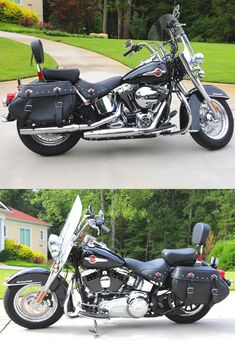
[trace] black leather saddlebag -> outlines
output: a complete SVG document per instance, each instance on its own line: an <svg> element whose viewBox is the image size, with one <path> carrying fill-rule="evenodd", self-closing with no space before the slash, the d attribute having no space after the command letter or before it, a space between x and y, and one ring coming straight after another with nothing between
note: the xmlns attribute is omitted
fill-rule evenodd
<svg viewBox="0 0 235 353"><path fill-rule="evenodd" d="M173 293L187 305L194 304L202 304L207 305L213 303L213 304L217 303L221 301L227 297L229 293L229 289L227 285L220 275L218 271L208 266L196 265L192 267L181 267L179 266L174 269L171 274L171 289Z"/></svg>
<svg viewBox="0 0 235 353"><path fill-rule="evenodd" d="M12 119L11 120L15 119L19 121L21 126L27 123L55 123L59 125L73 113L76 103L76 93L75 89L71 83L67 81L59 81L57 82L48 83L42 82L33 82L29 84L21 86L17 95L9 106L9 113Z"/></svg>

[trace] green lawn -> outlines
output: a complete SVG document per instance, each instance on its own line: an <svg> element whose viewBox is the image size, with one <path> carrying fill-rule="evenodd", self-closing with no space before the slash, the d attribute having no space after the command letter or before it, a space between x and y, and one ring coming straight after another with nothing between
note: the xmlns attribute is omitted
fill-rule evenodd
<svg viewBox="0 0 235 353"><path fill-rule="evenodd" d="M35 64L34 63L32 67L30 63L31 57L31 50L29 46L15 41L3 38L0 38L0 81L12 80L18 78L24 78L36 76L37 72ZM57 65L53 58L46 54L45 59L46 65L50 67L56 67Z"/></svg>
<svg viewBox="0 0 235 353"><path fill-rule="evenodd" d="M133 69L142 60L148 57L149 53L145 49L131 57L123 57L125 40L119 40L111 39L107 40L95 38L69 37L53 36L49 36L37 29L29 28L16 25L0 23L0 30L11 31L25 33L55 41L61 42L86 49L100 53L119 61ZM235 44L192 43L196 53L197 52L202 52L205 56L205 63L203 67L206 73L205 80L212 82L231 83L235 83L235 67L234 63L235 53Z"/></svg>
<svg viewBox="0 0 235 353"><path fill-rule="evenodd" d="M4 264L9 266L26 267L41 267L45 268L50 269L51 266L48 264L38 264L24 261L20 260L8 260L10 261L5 261Z"/></svg>
<svg viewBox="0 0 235 353"><path fill-rule="evenodd" d="M7 287L2 284L7 280L8 276L9 277L13 274L19 270L15 270L9 269L11 270L5 269L7 270L3 269L0 269L0 299L2 299L4 295L5 291Z"/></svg>
<svg viewBox="0 0 235 353"><path fill-rule="evenodd" d="M235 291L235 271L233 272L229 271L227 272L226 273L226 278L233 280L233 284L230 288L230 290L231 290Z"/></svg>

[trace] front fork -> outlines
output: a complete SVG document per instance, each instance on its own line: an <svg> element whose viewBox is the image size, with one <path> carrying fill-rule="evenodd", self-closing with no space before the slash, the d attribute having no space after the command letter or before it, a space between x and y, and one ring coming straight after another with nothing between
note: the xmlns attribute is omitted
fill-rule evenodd
<svg viewBox="0 0 235 353"><path fill-rule="evenodd" d="M41 303L47 292L56 278L57 278L62 268L62 265L59 263L55 261L52 266L51 269L50 274L45 284L39 293L38 298L37 296L36 304L41 304Z"/></svg>
<svg viewBox="0 0 235 353"><path fill-rule="evenodd" d="M206 91L198 77L195 74L192 70L189 64L184 55L184 53L181 53L179 56L180 59L187 73L187 74L204 99L205 100L213 115L215 123L220 117L219 110L216 105L213 101L209 96Z"/></svg>

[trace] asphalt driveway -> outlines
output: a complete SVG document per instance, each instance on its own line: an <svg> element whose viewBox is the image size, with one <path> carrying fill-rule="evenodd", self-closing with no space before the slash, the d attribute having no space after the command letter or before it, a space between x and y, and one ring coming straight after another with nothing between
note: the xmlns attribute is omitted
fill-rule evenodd
<svg viewBox="0 0 235 353"><path fill-rule="evenodd" d="M61 352L66 351L70 348L80 351L88 351L102 352L109 349L113 352L140 352L144 351L169 352L198 352L202 351L217 352L221 349L225 349L232 350L234 345L235 319L234 307L235 305L235 293L232 292L226 300L214 306L205 318L195 324L181 325L172 322L165 318L149 319L124 319L98 320L98 330L100 337L96 339L93 333L88 331L93 327L92 319L78 319L70 320L64 317L54 325L49 328L41 330L28 330L18 326L11 322L0 335L0 341L1 347L6 347L10 344L9 349L14 350L28 352L32 347L34 351L49 349L53 347L57 349ZM4 313L2 309L2 301L0 301L0 324Z"/></svg>
<svg viewBox="0 0 235 353"><path fill-rule="evenodd" d="M7 188L90 188L235 188L235 165L234 161L235 149L235 136L227 147L222 150L214 152L207 151L196 144L189 135L182 136L162 137L155 139L101 142L94 142L80 141L78 145L65 155L50 158L38 156L26 149L19 139L16 132L15 123L4 124L0 123L0 188ZM96 81L119 74L125 74L129 69L123 65L101 55L60 43L43 40L45 51L54 57L61 67L79 67L81 71L81 76L87 80ZM34 37L17 34L0 32L0 35L26 43L30 42ZM218 85L231 95L230 105L235 113L235 87L230 85ZM7 91L15 90L15 82L0 83L0 99L5 96ZM4 114L4 109L0 109L0 115ZM177 107L175 99L173 109Z"/></svg>

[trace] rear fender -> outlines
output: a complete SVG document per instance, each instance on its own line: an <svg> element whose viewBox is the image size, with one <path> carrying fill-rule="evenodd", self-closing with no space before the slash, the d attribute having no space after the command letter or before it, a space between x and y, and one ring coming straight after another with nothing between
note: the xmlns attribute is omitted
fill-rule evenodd
<svg viewBox="0 0 235 353"><path fill-rule="evenodd" d="M46 282L50 274L50 271L46 269L42 268L28 268L30 269L25 269L18 272L14 274L10 277L8 279L5 283L5 285L10 286L23 286L29 284L37 284L44 285ZM65 299L67 291L68 285L67 283L62 276L59 275L53 282L50 288L50 290L54 291L57 295L60 303L63 306Z"/></svg>
<svg viewBox="0 0 235 353"><path fill-rule="evenodd" d="M200 129L200 116L199 112L200 106L204 99L200 92L199 92L197 88L195 88L189 91L187 99L192 113L192 124L189 130L189 132L198 132ZM218 88L214 86L210 85L205 85L203 86L207 93L212 99L214 98L218 98L222 99L227 100L230 98L225 92ZM183 103L181 103L180 110L180 129L184 129L187 125L188 119L186 108L185 108Z"/></svg>

